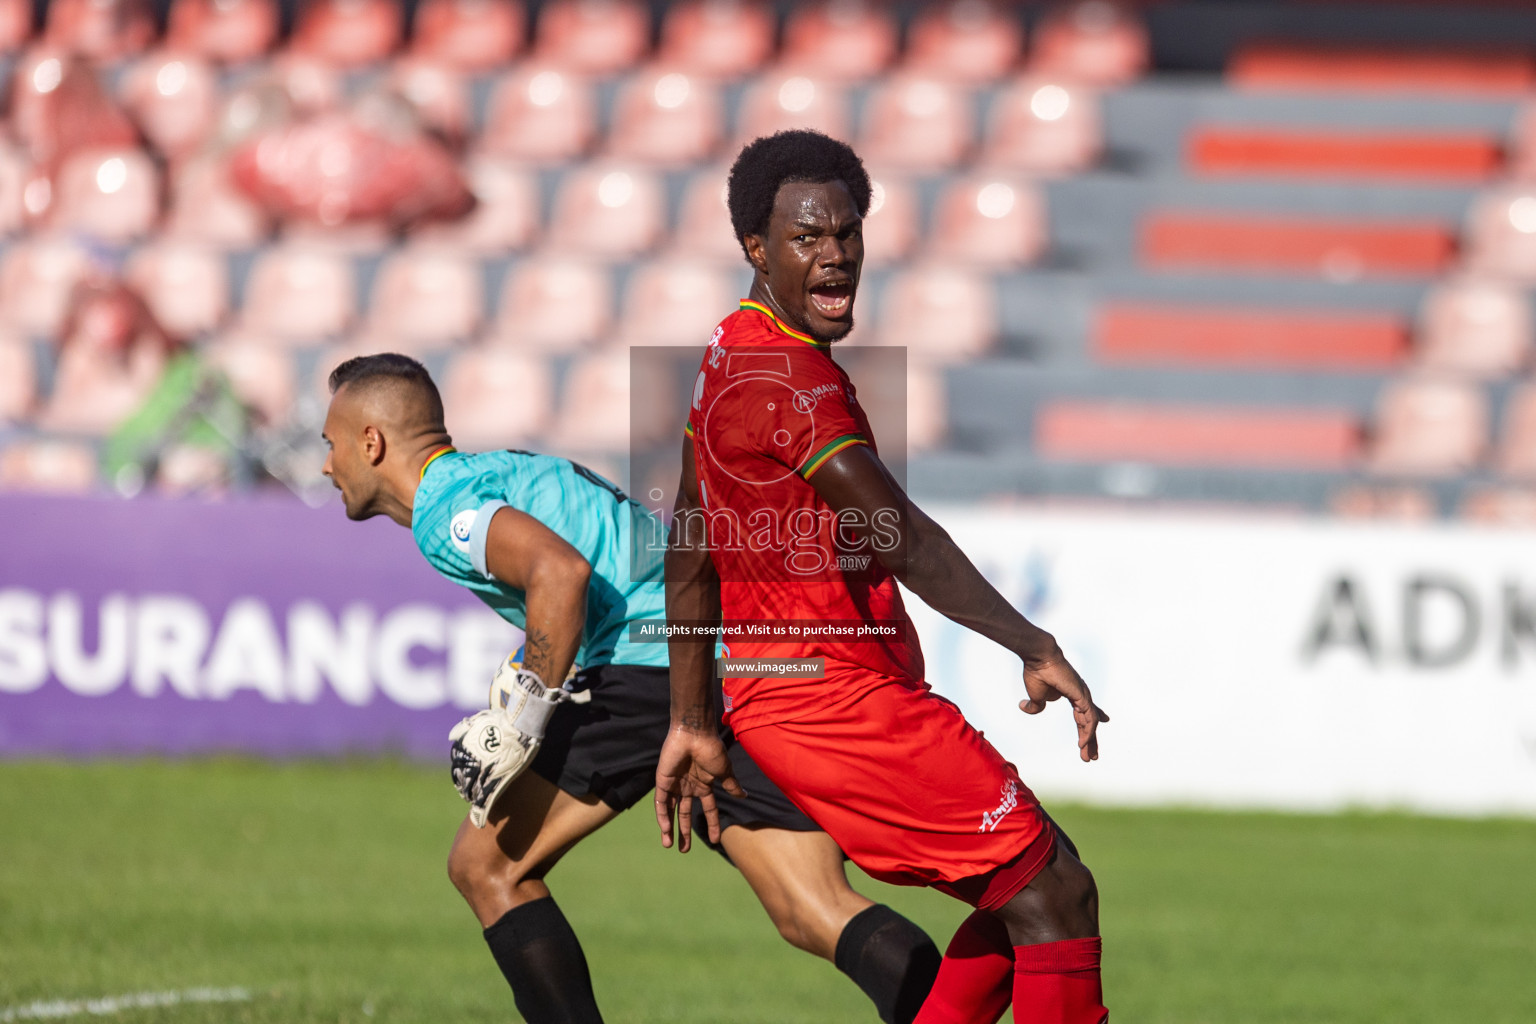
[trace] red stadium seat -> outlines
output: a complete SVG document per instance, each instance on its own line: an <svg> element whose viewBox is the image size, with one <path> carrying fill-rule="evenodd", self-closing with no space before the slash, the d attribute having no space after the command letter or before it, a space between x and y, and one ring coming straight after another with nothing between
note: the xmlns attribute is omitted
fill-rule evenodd
<svg viewBox="0 0 1536 1024"><path fill-rule="evenodd" d="M1112 302L1101 307L1096 316L1092 342L1094 359L1106 363L1157 364L1353 370L1382 369L1398 365L1408 351L1408 326L1400 314L1375 312L1164 305Z"/></svg>
<svg viewBox="0 0 1536 1024"><path fill-rule="evenodd" d="M554 385L551 369L542 357L499 347L474 347L454 354L443 380L443 400L448 429L456 443L470 450L519 447L538 439L548 428L553 415Z"/></svg>
<svg viewBox="0 0 1536 1024"><path fill-rule="evenodd" d="M617 100L614 120L606 152L613 157L661 167L679 167L700 162L710 156L723 135L724 110L717 88L707 80L659 66L636 73L623 85Z"/></svg>
<svg viewBox="0 0 1536 1024"><path fill-rule="evenodd" d="M18 147L0 141L0 238L22 231L29 218L25 202L26 188L32 179L33 171L31 162Z"/></svg>
<svg viewBox="0 0 1536 1024"><path fill-rule="evenodd" d="M1372 132L1206 125L1193 128L1187 141L1187 162L1194 173L1215 176L1293 176L1323 178L1401 179L1415 181L1476 182L1488 180L1502 165L1502 148L1498 139L1488 135L1462 132L1400 131Z"/></svg>
<svg viewBox="0 0 1536 1024"><path fill-rule="evenodd" d="M562 453L626 453L631 446L653 442L679 429L675 421L676 399L675 390L654 365L643 363L632 366L628 351L596 353L575 363L565 381L564 394L550 439L552 448ZM644 413L632 424L631 393L645 395ZM635 372L642 374L642 380L631 380Z"/></svg>
<svg viewBox="0 0 1536 1024"><path fill-rule="evenodd" d="M345 257L307 245L284 243L261 252L252 267L242 308L241 325L248 331L293 344L317 343L342 334L352 321L356 305L353 269Z"/></svg>
<svg viewBox="0 0 1536 1024"><path fill-rule="evenodd" d="M416 8L413 20L411 51L417 57L467 73L481 73L491 71L506 63L523 47L526 37L526 12L519 0L424 0Z"/></svg>
<svg viewBox="0 0 1536 1024"><path fill-rule="evenodd" d="M885 286L878 311L879 337L882 344L907 347L909 364L939 364L962 361L981 356L993 346L998 335L997 300L991 280L944 262L914 266L893 276Z"/></svg>
<svg viewBox="0 0 1536 1024"><path fill-rule="evenodd" d="M986 269L1013 269L1035 262L1049 244L1044 197L1033 183L1007 175L965 177L951 182L939 199L929 250L936 259Z"/></svg>
<svg viewBox="0 0 1536 1024"><path fill-rule="evenodd" d="M221 100L215 70L201 58L165 51L154 51L135 63L125 77L121 89L122 102L149 142L161 153L174 160L187 156L199 148L214 126Z"/></svg>
<svg viewBox="0 0 1536 1024"><path fill-rule="evenodd" d="M541 8L538 18L535 55L582 73L601 76L614 74L638 65L649 46L651 30L649 9L639 0L552 0Z"/></svg>
<svg viewBox="0 0 1536 1024"><path fill-rule="evenodd" d="M1302 272L1346 282L1362 276L1406 275L1429 276L1445 272L1455 254L1456 242L1450 227L1437 221L1398 221L1329 219L1251 214L1155 210L1147 214L1141 226L1141 260L1149 266L1161 269L1202 268L1217 271L1252 270Z"/></svg>
<svg viewBox="0 0 1536 1024"><path fill-rule="evenodd" d="M1174 465L1242 466L1323 470L1348 468L1357 458L1360 450L1360 429L1352 414L1344 410L1220 408L1182 405L1062 399L1044 403L1035 419L1035 451L1049 459L1080 461L1138 461Z"/></svg>
<svg viewBox="0 0 1536 1024"><path fill-rule="evenodd" d="M231 63L239 63L254 60L269 51L278 37L280 19L277 0L171 0L166 43L172 49L197 54L207 59Z"/></svg>
<svg viewBox="0 0 1536 1024"><path fill-rule="evenodd" d="M735 236L727 204L726 187L729 168L717 166L697 173L690 179L683 197L678 227L669 248L681 257L738 266L745 256Z"/></svg>
<svg viewBox="0 0 1536 1024"><path fill-rule="evenodd" d="M31 416L37 401L37 370L35 354L30 340L8 331L0 336L0 427L25 421Z"/></svg>
<svg viewBox="0 0 1536 1024"><path fill-rule="evenodd" d="M870 207L863 226L865 267L879 267L899 263L912 254L920 234L920 212L916 186L909 178L899 172L888 172L881 168L870 167L872 190Z"/></svg>
<svg viewBox="0 0 1536 1024"><path fill-rule="evenodd" d="M629 277L621 309L619 336L620 344L650 346L703 346L723 316L722 311L731 309L739 298L732 274L716 265L669 257L640 266Z"/></svg>
<svg viewBox="0 0 1536 1024"><path fill-rule="evenodd" d="M530 170L514 162L483 156L470 158L465 168L470 188L476 198L476 207L467 217L455 222L435 222L416 228L412 233L413 238L456 247L478 255L497 255L528 247L537 236L540 226L540 200L538 182Z"/></svg>
<svg viewBox="0 0 1536 1024"><path fill-rule="evenodd" d="M1464 235L1468 266L1475 271L1493 276L1501 276L1525 284L1536 282L1536 185L1517 183L1484 192L1476 198L1468 215Z"/></svg>
<svg viewBox="0 0 1536 1024"><path fill-rule="evenodd" d="M1421 487L1357 484L1343 487L1329 497L1328 508L1331 514L1345 518L1420 522L1434 519L1438 512L1436 499L1433 493Z"/></svg>
<svg viewBox="0 0 1536 1024"><path fill-rule="evenodd" d="M1495 279L1463 276L1437 284L1425 297L1419 321L1418 362L1428 369L1493 378L1511 373L1523 366L1532 343L1533 327L1530 300L1522 290Z"/></svg>
<svg viewBox="0 0 1536 1024"><path fill-rule="evenodd" d="M549 233L551 247L608 259L626 259L647 251L659 241L665 226L665 199L659 178L637 167L606 163L585 165L567 174L560 185Z"/></svg>
<svg viewBox="0 0 1536 1024"><path fill-rule="evenodd" d="M1036 27L1028 65L1030 71L1099 86L1123 85L1140 77L1150 66L1150 36L1138 16L1127 6L1107 0L1077 0L1048 13Z"/></svg>
<svg viewBox="0 0 1536 1024"><path fill-rule="evenodd" d="M125 242L146 234L158 220L161 186L158 170L148 155L138 150L84 150L68 158L60 169L56 185L52 222L55 227L112 242Z"/></svg>
<svg viewBox="0 0 1536 1024"><path fill-rule="evenodd" d="M1476 523L1520 527L1526 529L1536 526L1536 490L1485 487L1471 490L1462 501L1459 512L1462 518Z"/></svg>
<svg viewBox="0 0 1536 1024"><path fill-rule="evenodd" d="M52 0L47 6L45 42L74 54L100 61L109 61L143 51L155 37L156 31L153 15L148 0Z"/></svg>
<svg viewBox="0 0 1536 1024"><path fill-rule="evenodd" d="M56 236L30 238L7 248L0 257L0 316L6 325L21 333L42 337L56 337L62 327L73 287L90 271L90 259L83 247L74 241Z"/></svg>
<svg viewBox="0 0 1536 1024"><path fill-rule="evenodd" d="M31 35L33 16L33 4L28 0L0 0L0 51L20 50Z"/></svg>
<svg viewBox="0 0 1536 1024"><path fill-rule="evenodd" d="M741 142L791 129L813 129L836 138L847 138L849 134L849 117L847 96L843 86L802 72L779 70L760 76L748 86L742 101L738 137Z"/></svg>
<svg viewBox="0 0 1536 1024"><path fill-rule="evenodd" d="M1470 383L1448 378L1412 376L1387 385L1378 401L1369 464L1375 473L1408 476L1447 476L1469 471L1479 463L1488 444L1488 403L1481 389Z"/></svg>
<svg viewBox="0 0 1536 1024"><path fill-rule="evenodd" d="M270 235L272 224L267 214L234 186L228 175L225 163L215 157L199 157L191 160L174 172L170 206L164 230L166 235L180 239L205 243L225 249L241 249L255 246Z"/></svg>
<svg viewBox="0 0 1536 1024"><path fill-rule="evenodd" d="M1069 175L1092 168L1102 154L1104 143L1098 95L1093 90L1052 79L1031 76L1017 79L995 99L989 116L987 134L981 158L984 164L1044 175Z"/></svg>
<svg viewBox="0 0 1536 1024"><path fill-rule="evenodd" d="M660 63L694 74L724 78L737 78L755 71L767 60L773 50L775 19L772 8L761 0L684 0L669 6L664 18L659 56Z"/></svg>
<svg viewBox="0 0 1536 1024"><path fill-rule="evenodd" d="M171 240L158 240L134 253L127 267L127 280L138 290L158 322L172 335L179 338L192 338L215 330L228 314L230 298L228 270L224 257L210 247L196 243Z"/></svg>
<svg viewBox="0 0 1536 1024"><path fill-rule="evenodd" d="M293 354L284 344L237 332L216 339L202 348L203 357L226 376L234 393L253 414L258 426L268 427L281 425L288 420L294 408L297 389L297 372Z"/></svg>
<svg viewBox="0 0 1536 1024"><path fill-rule="evenodd" d="M923 7L909 28L908 43L903 68L910 71L974 85L993 82L1009 74L1019 61L1023 51L1024 32L1016 11L996 0L948 0L944 3Z"/></svg>
<svg viewBox="0 0 1536 1024"><path fill-rule="evenodd" d="M288 45L293 52L342 68L360 67L384 60L400 45L402 30L400 7L392 0L311 0L300 7L295 28Z"/></svg>
<svg viewBox="0 0 1536 1024"><path fill-rule="evenodd" d="M907 376L905 419L907 448L909 453L932 451L939 447L947 434L947 399L941 370L920 364L908 365Z"/></svg>
<svg viewBox="0 0 1536 1024"><path fill-rule="evenodd" d="M1241 46L1228 58L1227 81L1240 88L1256 90L1433 94L1458 93L1482 96L1516 96L1536 88L1536 61L1527 53L1516 50L1457 51L1453 49L1416 49L1355 46L1344 44L1258 42Z"/></svg>
<svg viewBox="0 0 1536 1024"><path fill-rule="evenodd" d="M497 156L537 163L564 163L585 154L596 134L596 102L590 82L556 65L529 62L521 65L502 79L496 86L481 144L485 151Z"/></svg>
<svg viewBox="0 0 1536 1024"><path fill-rule="evenodd" d="M479 266L458 251L435 245L416 244L397 251L384 261L373 286L369 328L375 336L408 343L418 350L443 346L472 337L479 326L485 303L483 281Z"/></svg>
<svg viewBox="0 0 1536 1024"><path fill-rule="evenodd" d="M783 68L804 71L814 70L817 75L852 81L872 78L886 70L896 55L898 30L894 17L884 5L866 0L811 0L792 12L786 24L780 63Z"/></svg>
<svg viewBox="0 0 1536 1024"><path fill-rule="evenodd" d="M494 333L496 340L530 350L549 352L571 351L588 345L605 336L613 316L612 284L608 270L601 265L569 257L542 255L522 261L511 269L503 286Z"/></svg>
<svg viewBox="0 0 1536 1024"><path fill-rule="evenodd" d="M953 167L968 155L973 139L973 112L969 95L960 88L938 79L908 75L894 75L877 85L871 95L866 110L866 122L858 152L867 162L916 171L940 171Z"/></svg>
<svg viewBox="0 0 1536 1024"><path fill-rule="evenodd" d="M89 444L59 439L38 438L13 442L0 450L0 490L69 494L83 494L92 491L97 486L97 456Z"/></svg>
<svg viewBox="0 0 1536 1024"><path fill-rule="evenodd" d="M1506 476L1524 479L1536 479L1536 385L1528 382L1512 391L1506 403L1495 462L1498 471Z"/></svg>
<svg viewBox="0 0 1536 1024"><path fill-rule="evenodd" d="M388 81L392 88L409 103L424 127L453 142L461 141L469 132L470 108L468 88L462 75L456 68L436 60L413 56L396 59L391 66Z"/></svg>

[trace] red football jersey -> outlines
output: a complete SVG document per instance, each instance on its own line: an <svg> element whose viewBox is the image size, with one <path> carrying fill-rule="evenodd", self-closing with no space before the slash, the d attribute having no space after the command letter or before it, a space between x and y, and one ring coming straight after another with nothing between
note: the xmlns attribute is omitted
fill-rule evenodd
<svg viewBox="0 0 1536 1024"><path fill-rule="evenodd" d="M825 679L727 678L725 718L737 731L790 718L859 689L897 682L924 689L922 655L895 581L876 556L872 544L895 541L895 509L868 525L872 539L845 518L842 522L807 481L834 455L853 445L875 445L848 374L832 360L830 347L788 327L761 304L747 300L717 327L697 377L688 425L712 558L719 574L727 653L731 657L825 658Z"/></svg>

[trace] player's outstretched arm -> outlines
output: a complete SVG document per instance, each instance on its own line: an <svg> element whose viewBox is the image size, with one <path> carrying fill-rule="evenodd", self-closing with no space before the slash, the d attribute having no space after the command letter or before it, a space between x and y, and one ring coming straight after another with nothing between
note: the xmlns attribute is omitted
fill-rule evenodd
<svg viewBox="0 0 1536 1024"><path fill-rule="evenodd" d="M1096 728L1109 717L1093 703L1087 686L1065 658L1053 637L1017 611L986 579L943 529L909 499L869 446L854 445L837 454L811 475L809 483L849 527L869 542L883 565L933 609L1011 650L1023 660L1027 698L1019 707L1028 714L1040 713L1048 702L1065 696L1071 704L1078 729L1080 755L1086 762L1098 758Z"/></svg>
<svg viewBox="0 0 1536 1024"><path fill-rule="evenodd" d="M536 673L548 686L559 687L569 671L581 643L585 627L587 592L592 566L573 546L535 518L508 506L496 510L486 536L486 566L495 579L526 594L526 612L523 669Z"/></svg>
<svg viewBox="0 0 1536 1024"><path fill-rule="evenodd" d="M671 696L671 726L658 763L655 791L656 814L664 847L672 847L675 819L678 849L686 853L691 847L691 809L693 799L698 799L704 811L711 842L719 841L719 823L711 784L718 781L729 793L742 795L719 736L710 692L716 636L706 628L721 622L720 581L709 552L706 528L699 499L691 439L685 439L682 457L683 469L665 564L667 620L671 626L688 630L668 636Z"/></svg>

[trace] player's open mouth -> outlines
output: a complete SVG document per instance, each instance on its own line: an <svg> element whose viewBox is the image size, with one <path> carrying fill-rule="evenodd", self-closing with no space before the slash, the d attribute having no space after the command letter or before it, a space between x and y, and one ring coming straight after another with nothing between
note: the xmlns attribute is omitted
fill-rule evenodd
<svg viewBox="0 0 1536 1024"><path fill-rule="evenodd" d="M812 287L809 293L813 304L823 317L832 318L840 317L848 311L851 305L853 290L850 282L825 284Z"/></svg>

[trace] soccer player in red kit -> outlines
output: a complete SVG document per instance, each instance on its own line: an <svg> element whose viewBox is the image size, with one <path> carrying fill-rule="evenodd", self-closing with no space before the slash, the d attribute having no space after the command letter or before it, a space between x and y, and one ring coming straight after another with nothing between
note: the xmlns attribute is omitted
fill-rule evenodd
<svg viewBox="0 0 1536 1024"><path fill-rule="evenodd" d="M1095 882L1010 764L925 681L922 655L897 588L898 579L936 610L1016 652L1022 658L1026 714L1064 696L1073 708L1082 760L1097 758L1096 728L1105 717L1052 638L1008 605L939 526L909 500L884 465L850 379L832 358L831 344L851 330L871 184L850 147L814 132L794 131L759 139L745 147L730 172L729 201L734 228L755 274L749 298L717 328L701 365L685 434L682 477L667 561L668 619L675 627L705 625L671 637L672 727L660 758L655 796L664 845L671 845L675 811L696 797L713 834L713 787L739 792L715 724L709 688L715 645L711 624L727 622L730 658L823 658L821 678L726 678L723 712L738 741L770 778L872 876L891 882L935 887L977 908L953 939L917 1024L995 1022L1012 1002L1017 1024L1099 1024L1109 1016L1102 1002ZM690 816L678 815L678 846L688 849Z"/></svg>

